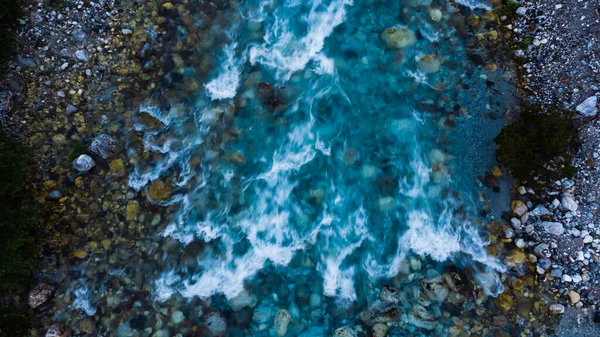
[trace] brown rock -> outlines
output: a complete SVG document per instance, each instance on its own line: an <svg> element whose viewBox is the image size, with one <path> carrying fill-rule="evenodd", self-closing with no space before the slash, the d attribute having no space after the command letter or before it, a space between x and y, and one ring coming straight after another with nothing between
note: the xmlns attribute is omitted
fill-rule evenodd
<svg viewBox="0 0 600 337"><path fill-rule="evenodd" d="M158 179L154 181L153 181L149 187L148 190L148 195L150 199L159 201L164 200L168 198L172 189L172 186L166 183L159 179Z"/></svg>
<svg viewBox="0 0 600 337"><path fill-rule="evenodd" d="M568 292L568 296L571 303L574 304L578 303L580 300L580 295L576 292L572 290Z"/></svg>
<svg viewBox="0 0 600 337"><path fill-rule="evenodd" d="M96 324L96 322L92 319L88 317L79 321L79 330L82 332L89 334L93 334L95 330Z"/></svg>

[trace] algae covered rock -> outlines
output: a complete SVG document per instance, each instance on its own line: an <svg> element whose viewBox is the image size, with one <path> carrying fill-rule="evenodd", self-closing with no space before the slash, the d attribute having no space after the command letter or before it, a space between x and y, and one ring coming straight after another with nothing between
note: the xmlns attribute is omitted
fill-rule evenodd
<svg viewBox="0 0 600 337"><path fill-rule="evenodd" d="M416 38L415 34L411 29L406 26L400 25L395 25L395 26L385 29L381 35L382 40L385 42L388 47L396 49L405 49L414 46L416 42Z"/></svg>
<svg viewBox="0 0 600 337"><path fill-rule="evenodd" d="M419 67L423 72L428 73L434 73L439 71L441 66L441 60L437 55L431 54L429 55L425 55L420 58L418 62L419 66Z"/></svg>
<svg viewBox="0 0 600 337"><path fill-rule="evenodd" d="M151 183L148 189L148 195L151 200L161 201L167 199L171 193L172 187L170 184L166 183L159 179L157 179Z"/></svg>

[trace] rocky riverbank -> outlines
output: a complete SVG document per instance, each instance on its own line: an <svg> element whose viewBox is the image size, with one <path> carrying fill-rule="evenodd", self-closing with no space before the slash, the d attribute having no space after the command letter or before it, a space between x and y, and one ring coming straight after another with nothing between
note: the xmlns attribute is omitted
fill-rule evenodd
<svg viewBox="0 0 600 337"><path fill-rule="evenodd" d="M522 95L528 104L538 104L543 110L556 108L574 111L573 119L579 137L570 153L573 157L571 163L578 172L571 178L566 177L544 182L532 181L524 186L516 185L513 191L512 214L510 221L516 234L515 244L528 254L529 261L535 265L535 272L540 285L562 305L560 312L567 312L565 319L576 324L561 324L557 336L596 336L600 328L600 276L600 224L598 220L598 203L600 199L598 158L600 149L600 126L596 118L598 106L597 101L600 85L600 5L597 1L552 0L543 2L522 1L514 5L516 9L513 21L506 25L506 33L510 34L514 48L513 54L520 65ZM581 324L587 328L576 333L573 328Z"/></svg>

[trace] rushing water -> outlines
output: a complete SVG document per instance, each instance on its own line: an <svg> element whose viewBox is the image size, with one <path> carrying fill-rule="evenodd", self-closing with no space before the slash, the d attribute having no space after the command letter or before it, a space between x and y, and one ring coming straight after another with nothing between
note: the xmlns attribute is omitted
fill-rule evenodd
<svg viewBox="0 0 600 337"><path fill-rule="evenodd" d="M251 324L229 327L229 334L263 336L274 334L271 323L277 309L287 309L294 324L287 335L324 336L340 326L354 324L356 318L340 313L345 307L356 314L369 306L383 285L391 282L400 287L401 298L410 299L420 278L434 278L450 266L459 267L461 276L473 279L487 295L496 296L503 288L498 276L505 268L486 252L486 241L478 214L476 177L493 164L491 139L500 124L482 118L502 108L489 101L491 92L482 76L486 72L469 61L465 41L449 23L449 17L465 7L424 0L387 1L317 0L251 0L238 3L213 28L222 31L222 42L213 51L219 62L193 97L184 99L161 96L159 91L141 106L135 118L135 134L142 138L144 155L133 145L129 151L138 164L129 177L129 185L138 191L151 189L151 184L159 179L173 188L168 199L153 202L171 211L161 221L159 259L148 273L151 295L157 303L183 304L197 298L207 300L215 295L214 309L255 312ZM387 28L403 24L414 33L405 49L390 48L381 36ZM92 316L95 311L79 288L74 305ZM181 65L183 78L200 77L191 65ZM440 8L443 16L438 24L428 17L430 8ZM490 7L484 3L470 0L458 2L473 9ZM409 299L401 305L408 311L412 304ZM431 305L435 317L441 310ZM149 115L156 122L145 123Z"/></svg>

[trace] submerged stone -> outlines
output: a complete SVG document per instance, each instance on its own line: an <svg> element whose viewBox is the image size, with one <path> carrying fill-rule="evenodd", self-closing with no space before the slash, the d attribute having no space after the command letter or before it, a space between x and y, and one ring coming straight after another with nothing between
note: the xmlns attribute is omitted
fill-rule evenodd
<svg viewBox="0 0 600 337"><path fill-rule="evenodd" d="M409 310L407 318L408 318L407 322L410 324L422 329L431 330L435 328L436 322L434 317L422 305L416 304Z"/></svg>
<svg viewBox="0 0 600 337"><path fill-rule="evenodd" d="M275 316L273 324L273 329L277 335L277 336L282 337L286 334L288 330L288 326L292 319L290 314L287 310L283 309L279 309L275 315Z"/></svg>
<svg viewBox="0 0 600 337"><path fill-rule="evenodd" d="M381 37L388 47L396 49L405 49L414 46L416 42L416 38L414 33L411 29L406 26L401 25L397 25L386 29L381 35Z"/></svg>
<svg viewBox="0 0 600 337"><path fill-rule="evenodd" d="M419 65L420 69L426 73L433 73L438 72L441 66L441 60L436 56L438 55L425 55L421 57L419 61Z"/></svg>
<svg viewBox="0 0 600 337"><path fill-rule="evenodd" d="M159 179L157 179L151 183L148 189L148 195L151 200L161 201L169 198L172 187L168 184Z"/></svg>

